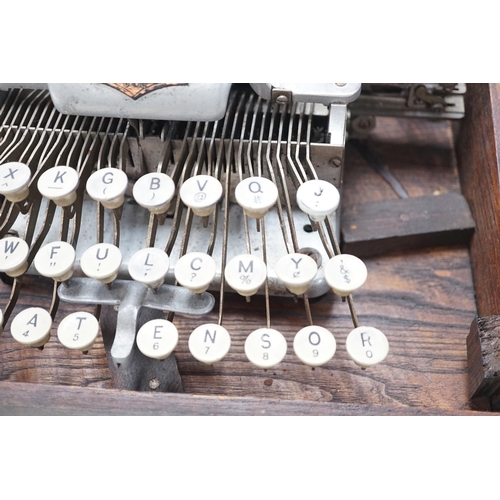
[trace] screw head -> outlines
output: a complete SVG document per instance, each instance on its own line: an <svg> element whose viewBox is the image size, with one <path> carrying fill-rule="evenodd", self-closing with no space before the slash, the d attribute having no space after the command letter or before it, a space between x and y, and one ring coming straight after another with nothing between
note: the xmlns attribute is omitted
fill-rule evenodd
<svg viewBox="0 0 500 500"><path fill-rule="evenodd" d="M276 98L276 102L281 104L285 104L288 103L288 97L285 95L280 95Z"/></svg>
<svg viewBox="0 0 500 500"><path fill-rule="evenodd" d="M151 390L155 390L160 386L160 382L158 378L154 377L149 382L149 386Z"/></svg>

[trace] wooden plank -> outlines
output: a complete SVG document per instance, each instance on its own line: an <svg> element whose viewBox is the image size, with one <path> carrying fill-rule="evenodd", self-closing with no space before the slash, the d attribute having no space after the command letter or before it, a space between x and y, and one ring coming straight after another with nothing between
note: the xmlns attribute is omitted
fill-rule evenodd
<svg viewBox="0 0 500 500"><path fill-rule="evenodd" d="M492 316L484 318L476 318L472 323L470 332L467 338L469 373L469 389L471 398L479 398L483 397L491 400L494 395L500 391L500 316Z"/></svg>
<svg viewBox="0 0 500 500"><path fill-rule="evenodd" d="M108 389L94 389L75 387L63 387L6 382L0 385L0 415L113 415L146 416L162 415L167 416L187 416L191 415L212 416L217 415L292 416L349 416L390 415L397 416L420 415L461 415L465 416L492 415L487 413L460 411L452 412L434 409L412 408L397 408L389 406L376 406L356 404L322 403L246 398L201 397L192 395L133 392Z"/></svg>
<svg viewBox="0 0 500 500"><path fill-rule="evenodd" d="M363 257L398 251L444 245L467 244L473 234L474 222L467 203L461 194L452 192L441 195L379 201L355 205L342 213L342 244L343 252Z"/></svg>
<svg viewBox="0 0 500 500"><path fill-rule="evenodd" d="M470 246L478 312L481 317L491 316L500 314L500 296L498 289L500 282L500 186L499 171L500 121L500 85L469 84L467 88L465 103L465 114L457 144L457 152L463 193L469 203L477 227Z"/></svg>

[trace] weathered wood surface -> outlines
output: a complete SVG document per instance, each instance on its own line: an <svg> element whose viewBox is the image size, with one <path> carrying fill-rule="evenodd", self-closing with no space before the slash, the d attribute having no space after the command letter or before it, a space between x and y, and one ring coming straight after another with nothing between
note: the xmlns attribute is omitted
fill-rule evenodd
<svg viewBox="0 0 500 500"><path fill-rule="evenodd" d="M466 201L461 194L452 192L434 196L427 196L363 203L354 206L348 212L344 212L342 219L342 251L362 257L378 255L393 251L400 251L437 246L461 244L467 245L474 231L474 221Z"/></svg>
<svg viewBox="0 0 500 500"><path fill-rule="evenodd" d="M95 415L164 416L185 416L190 415L213 416L219 415L290 416L364 416L376 415L397 416L448 416L452 415L473 416L491 416L491 413L464 411L450 411L433 409L355 404L323 403L247 398L185 395L181 394L140 393L111 389L98 389L41 385L6 382L0 385L0 415L69 415L78 415L91 416Z"/></svg>
<svg viewBox="0 0 500 500"><path fill-rule="evenodd" d="M469 371L469 390L470 398L485 398L489 400L496 399L500 390L500 316L491 316L484 318L475 318L471 325L470 333L467 338L468 365Z"/></svg>
<svg viewBox="0 0 500 500"><path fill-rule="evenodd" d="M289 298L273 299L271 303L271 325L284 334L288 342L288 352L283 363L265 372L247 362L243 348L245 338L253 330L265 325L264 299L256 296L249 304L240 296L228 296L223 324L232 335L232 347L226 358L213 366L204 365L193 359L188 350L188 336L197 325L216 320L216 311L198 320L178 315L174 321L181 333L176 355L185 393L200 396L219 396L225 398L251 397L266 401L266 405L279 405L281 400L296 404L297 412L317 414L338 404L344 405L338 412L357 412L360 405L366 405L368 415L388 408L395 412L424 413L429 409L436 412L460 412L468 409L466 338L472 318L476 315L468 250L464 245L388 254L366 260L369 274L366 286L354 295L361 324L375 326L386 333L392 350L385 362L364 372L349 359L345 349L345 339L353 327L346 303L330 293L312 303L312 313L315 323L330 329L337 339L337 351L333 359L322 367L314 370L301 364L293 353L292 344L295 333L306 324L303 304ZM373 135L378 151L412 197L460 191L452 143L451 127L447 123L386 119L379 120L379 130ZM113 386L101 338L86 356L67 350L59 344L54 333L44 351L22 347L13 341L8 328L0 338L0 377L9 389L12 382L84 387L107 390ZM357 203L397 198L390 188L354 151L347 149L343 210ZM49 297L43 298L50 286L48 281L28 277L15 312L28 305L49 306ZM218 412L238 413L237 406L247 404L238 400L234 405L220 406ZM63 303L52 330L71 309ZM8 287L2 284L0 288L0 300L4 303L8 296ZM113 397L120 399L119 393L112 391ZM206 412L200 405L195 411Z"/></svg>
<svg viewBox="0 0 500 500"><path fill-rule="evenodd" d="M476 298L479 316L485 317L500 314L500 295L499 291L500 277L500 163L500 84L472 84L468 86L465 111L466 115L463 121L457 145L457 149L463 192L470 205L476 224L476 231L471 241L471 255L476 292Z"/></svg>

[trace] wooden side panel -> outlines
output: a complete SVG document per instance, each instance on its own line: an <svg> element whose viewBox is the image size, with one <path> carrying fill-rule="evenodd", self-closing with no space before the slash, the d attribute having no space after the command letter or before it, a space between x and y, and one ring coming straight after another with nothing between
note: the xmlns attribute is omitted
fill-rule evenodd
<svg viewBox="0 0 500 500"><path fill-rule="evenodd" d="M463 193L469 203L476 225L476 231L471 241L470 247L478 313L482 317L500 314L500 182L499 178L500 110L499 84L470 84L467 89L466 100L466 112L457 144L457 153Z"/></svg>
<svg viewBox="0 0 500 500"><path fill-rule="evenodd" d="M0 415L141 415L145 416L160 415L175 416L198 415L252 415L259 416L283 415L298 416L307 415L342 416L393 415L397 416L418 415L480 415L480 412L449 412L437 409L400 408L388 406L376 406L357 404L322 403L244 398L233 398L205 397L177 394L153 394L113 390L95 389L74 387L68 388L17 383L2 383L0 387Z"/></svg>

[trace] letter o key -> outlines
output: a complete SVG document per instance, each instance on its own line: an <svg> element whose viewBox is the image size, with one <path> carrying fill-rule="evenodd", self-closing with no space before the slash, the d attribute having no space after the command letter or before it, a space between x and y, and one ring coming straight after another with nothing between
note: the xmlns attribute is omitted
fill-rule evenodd
<svg viewBox="0 0 500 500"><path fill-rule="evenodd" d="M336 351L336 342L332 333L328 330L320 326L308 326L300 330L295 336L293 344L294 351L298 358L305 364L314 367L323 365L332 359Z"/></svg>

